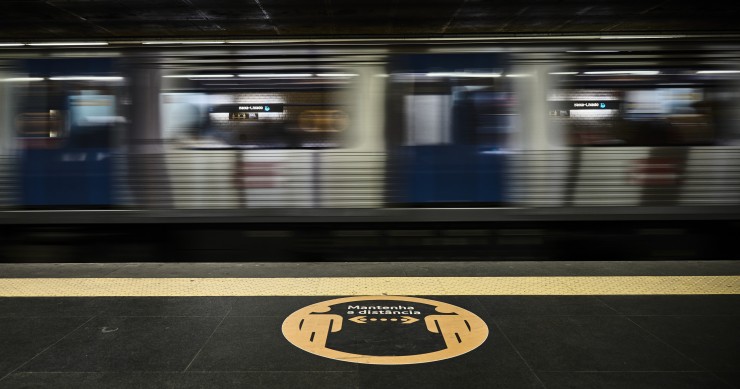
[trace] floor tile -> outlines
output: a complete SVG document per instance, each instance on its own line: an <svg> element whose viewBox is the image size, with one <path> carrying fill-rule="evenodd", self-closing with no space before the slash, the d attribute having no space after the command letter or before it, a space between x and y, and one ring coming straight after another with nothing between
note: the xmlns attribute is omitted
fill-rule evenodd
<svg viewBox="0 0 740 389"><path fill-rule="evenodd" d="M257 277L258 269L261 264L257 263L206 263L176 262L168 262L166 263L131 263L119 268L115 271L109 274L109 277L124 278L188 278L195 277L199 278L208 277Z"/></svg>
<svg viewBox="0 0 740 389"><path fill-rule="evenodd" d="M430 370L420 371L410 368L386 373L379 369L370 370L360 369L360 388L365 389L407 388L412 389L420 388L439 389L482 388L492 388L497 387L510 389L539 388L545 389L536 379L519 379L509 376L504 377L484 372L473 372L465 370Z"/></svg>
<svg viewBox="0 0 740 389"><path fill-rule="evenodd" d="M678 261L590 261L568 262L551 262L549 266L564 266L569 270L567 275L576 276L699 276L732 275L740 274L740 261L702 261L680 260Z"/></svg>
<svg viewBox="0 0 740 389"><path fill-rule="evenodd" d="M700 368L624 317L616 316L503 316L494 318L499 327L536 371L696 371Z"/></svg>
<svg viewBox="0 0 740 389"><path fill-rule="evenodd" d="M309 296L307 297L234 297L231 302L231 310L228 316L277 316L285 318L297 310L304 307L315 303L332 299L338 297L316 296Z"/></svg>
<svg viewBox="0 0 740 389"><path fill-rule="evenodd" d="M481 296L477 298L485 308L487 313L492 316L523 315L616 315L616 311L610 308L594 296Z"/></svg>
<svg viewBox="0 0 740 389"><path fill-rule="evenodd" d="M665 295L659 296L599 296L598 298L606 304L620 313L626 315L734 315L740 313L740 295Z"/></svg>
<svg viewBox="0 0 740 389"><path fill-rule="evenodd" d="M302 263L298 266L290 266L286 264L270 269L268 265L263 265L263 272L269 274L273 277L283 277L287 276L296 277L401 277L406 276L401 265L394 262L316 262L312 263Z"/></svg>
<svg viewBox="0 0 740 389"><path fill-rule="evenodd" d="M169 262L147 263L142 262L120 263L12 263L0 264L0 277L8 278L49 277L240 277L311 277L396 276L580 276L584 275L599 276L658 275L740 275L740 261L434 261L345 262Z"/></svg>
<svg viewBox="0 0 740 389"><path fill-rule="evenodd" d="M110 298L97 298L98 311L101 316L225 316L231 308L232 299L228 297L132 297Z"/></svg>
<svg viewBox="0 0 740 389"><path fill-rule="evenodd" d="M0 382L0 389L33 388L42 388L111 389L151 389L170 388L174 389L203 388L213 389L228 388L273 389L313 388L332 389L349 389L358 388L356 373L350 372L254 372L232 373L194 372L176 373L154 372L94 373L52 373L25 372L13 374Z"/></svg>
<svg viewBox="0 0 740 389"><path fill-rule="evenodd" d="M713 372L714 374L733 388L740 389L740 371L733 372Z"/></svg>
<svg viewBox="0 0 740 389"><path fill-rule="evenodd" d="M261 316L238 317L227 317L217 330L190 367L189 371L357 371L355 364L333 360L311 354L294 346L285 339L282 334L282 323L285 317Z"/></svg>
<svg viewBox="0 0 740 389"><path fill-rule="evenodd" d="M45 349L64 337L90 318L84 317L71 318L0 318L0 378L29 360Z"/></svg>
<svg viewBox="0 0 740 389"><path fill-rule="evenodd" d="M94 372L117 371L181 371L185 369L222 319L217 317L97 317L92 320L23 367L20 371L43 372Z"/></svg>
<svg viewBox="0 0 740 389"><path fill-rule="evenodd" d="M124 264L116 263L17 263L2 263L0 266L0 278L29 278L52 277L56 278L79 277L103 277L116 270L124 266Z"/></svg>
<svg viewBox="0 0 740 389"><path fill-rule="evenodd" d="M485 262L461 261L459 262L411 262L404 266L408 276L460 276L481 277L514 276L601 276L659 275L674 276L687 275L733 275L740 274L740 261L734 261L491 261Z"/></svg>
<svg viewBox="0 0 740 389"><path fill-rule="evenodd" d="M710 371L729 371L740 372L740 316L636 316L630 318L643 328L649 331Z"/></svg>
<svg viewBox="0 0 740 389"><path fill-rule="evenodd" d="M461 261L459 262L412 262L407 264L404 269L409 276L433 276L478 277L519 276L534 276L565 275L569 275L569 267L559 262L556 266L549 262L525 261L520 262L504 261Z"/></svg>
<svg viewBox="0 0 740 389"><path fill-rule="evenodd" d="M486 311L484 306L480 302L477 296L470 296L448 295L443 296L425 295L421 295L417 297L443 302L457 306L472 312L485 320Z"/></svg>
<svg viewBox="0 0 740 389"><path fill-rule="evenodd" d="M476 349L456 357L429 363L389 366L375 365L359 365L361 388L462 388L466 387L475 388L542 388L542 384L508 341L500 332L492 331L484 343Z"/></svg>
<svg viewBox="0 0 740 389"><path fill-rule="evenodd" d="M730 387L711 373L703 372L611 372L607 373L587 372L541 372L537 373L548 389L570 389L574 388L595 389L659 389L663 388L670 389L729 389Z"/></svg>
<svg viewBox="0 0 740 389"><path fill-rule="evenodd" d="M359 388L358 372L334 371L323 372L317 371L311 371L309 372L261 372L257 373L260 379L260 384L259 388L266 389L284 389L307 388L314 388L329 389L333 388L340 389L355 389Z"/></svg>
<svg viewBox="0 0 740 389"><path fill-rule="evenodd" d="M97 315L100 307L95 298L45 298L26 297L22 298L0 298L0 317L91 317Z"/></svg>
<svg viewBox="0 0 740 389"><path fill-rule="evenodd" d="M106 297L53 297L51 298L0 298L0 317L71 317L80 316L89 317L98 315L105 316L225 316L231 308L232 298L228 297L122 297L118 298Z"/></svg>
<svg viewBox="0 0 740 389"><path fill-rule="evenodd" d="M402 267L392 262L244 262L242 263L142 263L128 264L117 269L108 276L113 277L237 277L260 278L289 277L346 277L405 276Z"/></svg>

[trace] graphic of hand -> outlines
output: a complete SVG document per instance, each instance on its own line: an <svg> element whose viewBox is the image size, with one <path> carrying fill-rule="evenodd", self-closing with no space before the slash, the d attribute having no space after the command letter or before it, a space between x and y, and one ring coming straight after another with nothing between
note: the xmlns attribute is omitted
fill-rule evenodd
<svg viewBox="0 0 740 389"><path fill-rule="evenodd" d="M297 330L301 344L305 345L309 349L320 349L325 347L328 336L330 332L339 332L342 328L342 316L334 314L311 313L300 320Z"/></svg>
<svg viewBox="0 0 740 389"><path fill-rule="evenodd" d="M441 333L448 349L453 349L461 348L472 335L472 329L470 323L457 314L451 315L430 315L425 318L426 325L428 330L433 333Z"/></svg>

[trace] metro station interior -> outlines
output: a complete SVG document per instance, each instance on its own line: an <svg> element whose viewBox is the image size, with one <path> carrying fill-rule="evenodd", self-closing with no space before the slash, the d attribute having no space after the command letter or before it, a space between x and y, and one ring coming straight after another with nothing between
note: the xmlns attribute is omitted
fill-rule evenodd
<svg viewBox="0 0 740 389"><path fill-rule="evenodd" d="M327 0L7 0L0 15L0 388L592 388L740 388L740 263L736 242L740 229L740 5L726 3L691 4L673 0L603 2L532 0L505 3L468 0L343 2Z"/></svg>

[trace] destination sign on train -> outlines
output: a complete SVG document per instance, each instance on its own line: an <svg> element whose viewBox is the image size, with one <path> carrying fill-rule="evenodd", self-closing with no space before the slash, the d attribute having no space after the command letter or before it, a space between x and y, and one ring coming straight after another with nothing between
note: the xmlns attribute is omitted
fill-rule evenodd
<svg viewBox="0 0 740 389"><path fill-rule="evenodd" d="M551 102L551 105L554 105L553 109L570 110L593 109L619 109L620 101L610 100L605 101L601 100L593 100L591 101L561 101Z"/></svg>
<svg viewBox="0 0 740 389"><path fill-rule="evenodd" d="M222 113L245 112L263 112L261 113L275 112L279 113L283 112L284 104L227 104L225 105L218 105L210 108L210 112L215 113Z"/></svg>

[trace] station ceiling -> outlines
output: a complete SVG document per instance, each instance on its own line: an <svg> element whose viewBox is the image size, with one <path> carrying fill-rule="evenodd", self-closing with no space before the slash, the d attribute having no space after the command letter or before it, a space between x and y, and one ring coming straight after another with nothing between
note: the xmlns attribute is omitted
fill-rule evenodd
<svg viewBox="0 0 740 389"><path fill-rule="evenodd" d="M69 0L5 0L0 3L0 43L52 40L104 39L109 40L177 39L279 37L440 37L466 35L483 35L488 36L592 34L605 35L638 34L740 34L740 2L687 2L683 0L638 0L616 1L592 0L525 0L521 1L481 0Z"/></svg>

